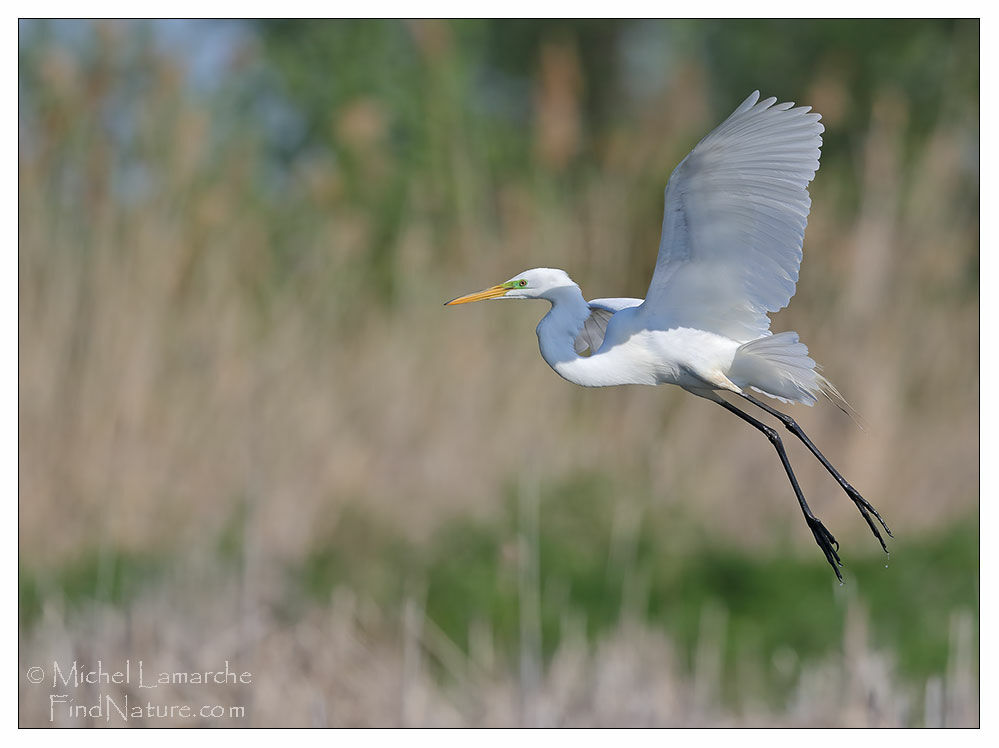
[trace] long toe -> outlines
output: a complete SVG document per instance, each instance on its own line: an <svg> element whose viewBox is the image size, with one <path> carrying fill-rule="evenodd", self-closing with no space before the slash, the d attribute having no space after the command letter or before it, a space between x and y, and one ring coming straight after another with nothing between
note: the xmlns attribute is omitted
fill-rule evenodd
<svg viewBox="0 0 999 748"><path fill-rule="evenodd" d="M858 491L846 483L845 488L848 495L855 504L867 523L875 537L876 537L885 553L889 552L885 541L871 516L873 514L889 537L894 537L890 529L874 506L863 497Z"/></svg>
<svg viewBox="0 0 999 748"><path fill-rule="evenodd" d="M875 537L876 537L885 553L889 553L885 542L877 526L871 517L869 512L861 505L857 504L860 511ZM887 534L891 535L890 530Z"/></svg>
<svg viewBox="0 0 999 748"><path fill-rule="evenodd" d="M844 580L839 569L842 565L838 552L839 543L819 519L813 517L805 517L816 541L840 582Z"/></svg>
<svg viewBox="0 0 999 748"><path fill-rule="evenodd" d="M889 537L894 537L890 529L875 507L866 500L861 494L851 487L847 493L863 514L867 517L866 512L873 514Z"/></svg>
<svg viewBox="0 0 999 748"><path fill-rule="evenodd" d="M839 543L831 533L818 518L813 516L805 518L821 547L827 545L837 551L839 548Z"/></svg>

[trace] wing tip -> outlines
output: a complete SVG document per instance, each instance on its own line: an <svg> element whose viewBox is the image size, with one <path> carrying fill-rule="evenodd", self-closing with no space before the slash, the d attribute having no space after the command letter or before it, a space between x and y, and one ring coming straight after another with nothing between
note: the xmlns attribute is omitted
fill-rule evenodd
<svg viewBox="0 0 999 748"><path fill-rule="evenodd" d="M737 114L742 113L752 108L759 100L761 94L759 90L754 90L739 106L734 113Z"/></svg>
<svg viewBox="0 0 999 748"><path fill-rule="evenodd" d="M750 116L768 111L781 112L785 115L794 115L795 120L801 119L810 123L814 134L819 135L825 131L825 127L821 120L822 114L814 111L811 105L796 106L795 102L785 102L777 103L778 99L773 96L760 100L761 92L757 89L750 94L729 117L729 121L738 115L746 114ZM717 129L709 134L705 139L709 138L716 133ZM781 120L790 122L790 120Z"/></svg>

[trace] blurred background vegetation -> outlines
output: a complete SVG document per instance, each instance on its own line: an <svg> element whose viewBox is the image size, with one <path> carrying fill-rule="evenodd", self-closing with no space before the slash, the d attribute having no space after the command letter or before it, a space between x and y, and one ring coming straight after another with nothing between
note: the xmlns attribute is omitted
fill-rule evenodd
<svg viewBox="0 0 999 748"><path fill-rule="evenodd" d="M252 702L246 724L626 724L977 725L979 418L978 332L979 176L979 23L975 21L475 21L19 22L19 499L21 660L146 658L160 669L206 669L228 659L257 675L252 694L216 696ZM440 302L535 266L565 267L589 296L643 296L655 259L666 176L696 142L755 89L821 111L826 128L797 296L773 329L796 329L865 422L865 431L828 406L793 411L813 439L883 513L896 534L888 564L849 501L799 445L788 445L811 504L841 542L848 583L839 588L803 524L771 448L720 410L671 389L580 390L558 379L539 358L533 334L540 304L443 310ZM48 724L48 699L22 681L20 724Z"/></svg>

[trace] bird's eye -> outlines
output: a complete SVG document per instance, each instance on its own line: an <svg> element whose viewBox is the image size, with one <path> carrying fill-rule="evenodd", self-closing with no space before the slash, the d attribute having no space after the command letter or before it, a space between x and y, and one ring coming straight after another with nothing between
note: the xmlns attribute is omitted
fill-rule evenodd
<svg viewBox="0 0 999 748"><path fill-rule="evenodd" d="M525 279L523 279L519 281L518 285L521 287L526 287L527 285L527 280Z"/></svg>

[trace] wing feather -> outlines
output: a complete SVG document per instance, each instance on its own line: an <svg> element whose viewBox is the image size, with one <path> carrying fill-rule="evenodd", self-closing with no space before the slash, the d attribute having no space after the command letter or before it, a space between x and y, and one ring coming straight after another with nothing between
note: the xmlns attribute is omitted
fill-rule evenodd
<svg viewBox="0 0 999 748"><path fill-rule="evenodd" d="M616 312L623 309L637 306L642 303L642 299L626 298L606 298L596 299L588 302L591 311L590 315L584 323L574 342L574 348L577 355L591 355L598 351L603 342L610 319Z"/></svg>
<svg viewBox="0 0 999 748"><path fill-rule="evenodd" d="M789 102L778 104L774 97L760 101L758 90L746 99L723 123L703 139L674 170L666 187L663 229L656 267L642 312L652 326L692 326L746 341L766 333L770 326L767 314L785 307L794 293L802 254L802 244L811 202L806 188L819 167L822 127L819 114Z"/></svg>

